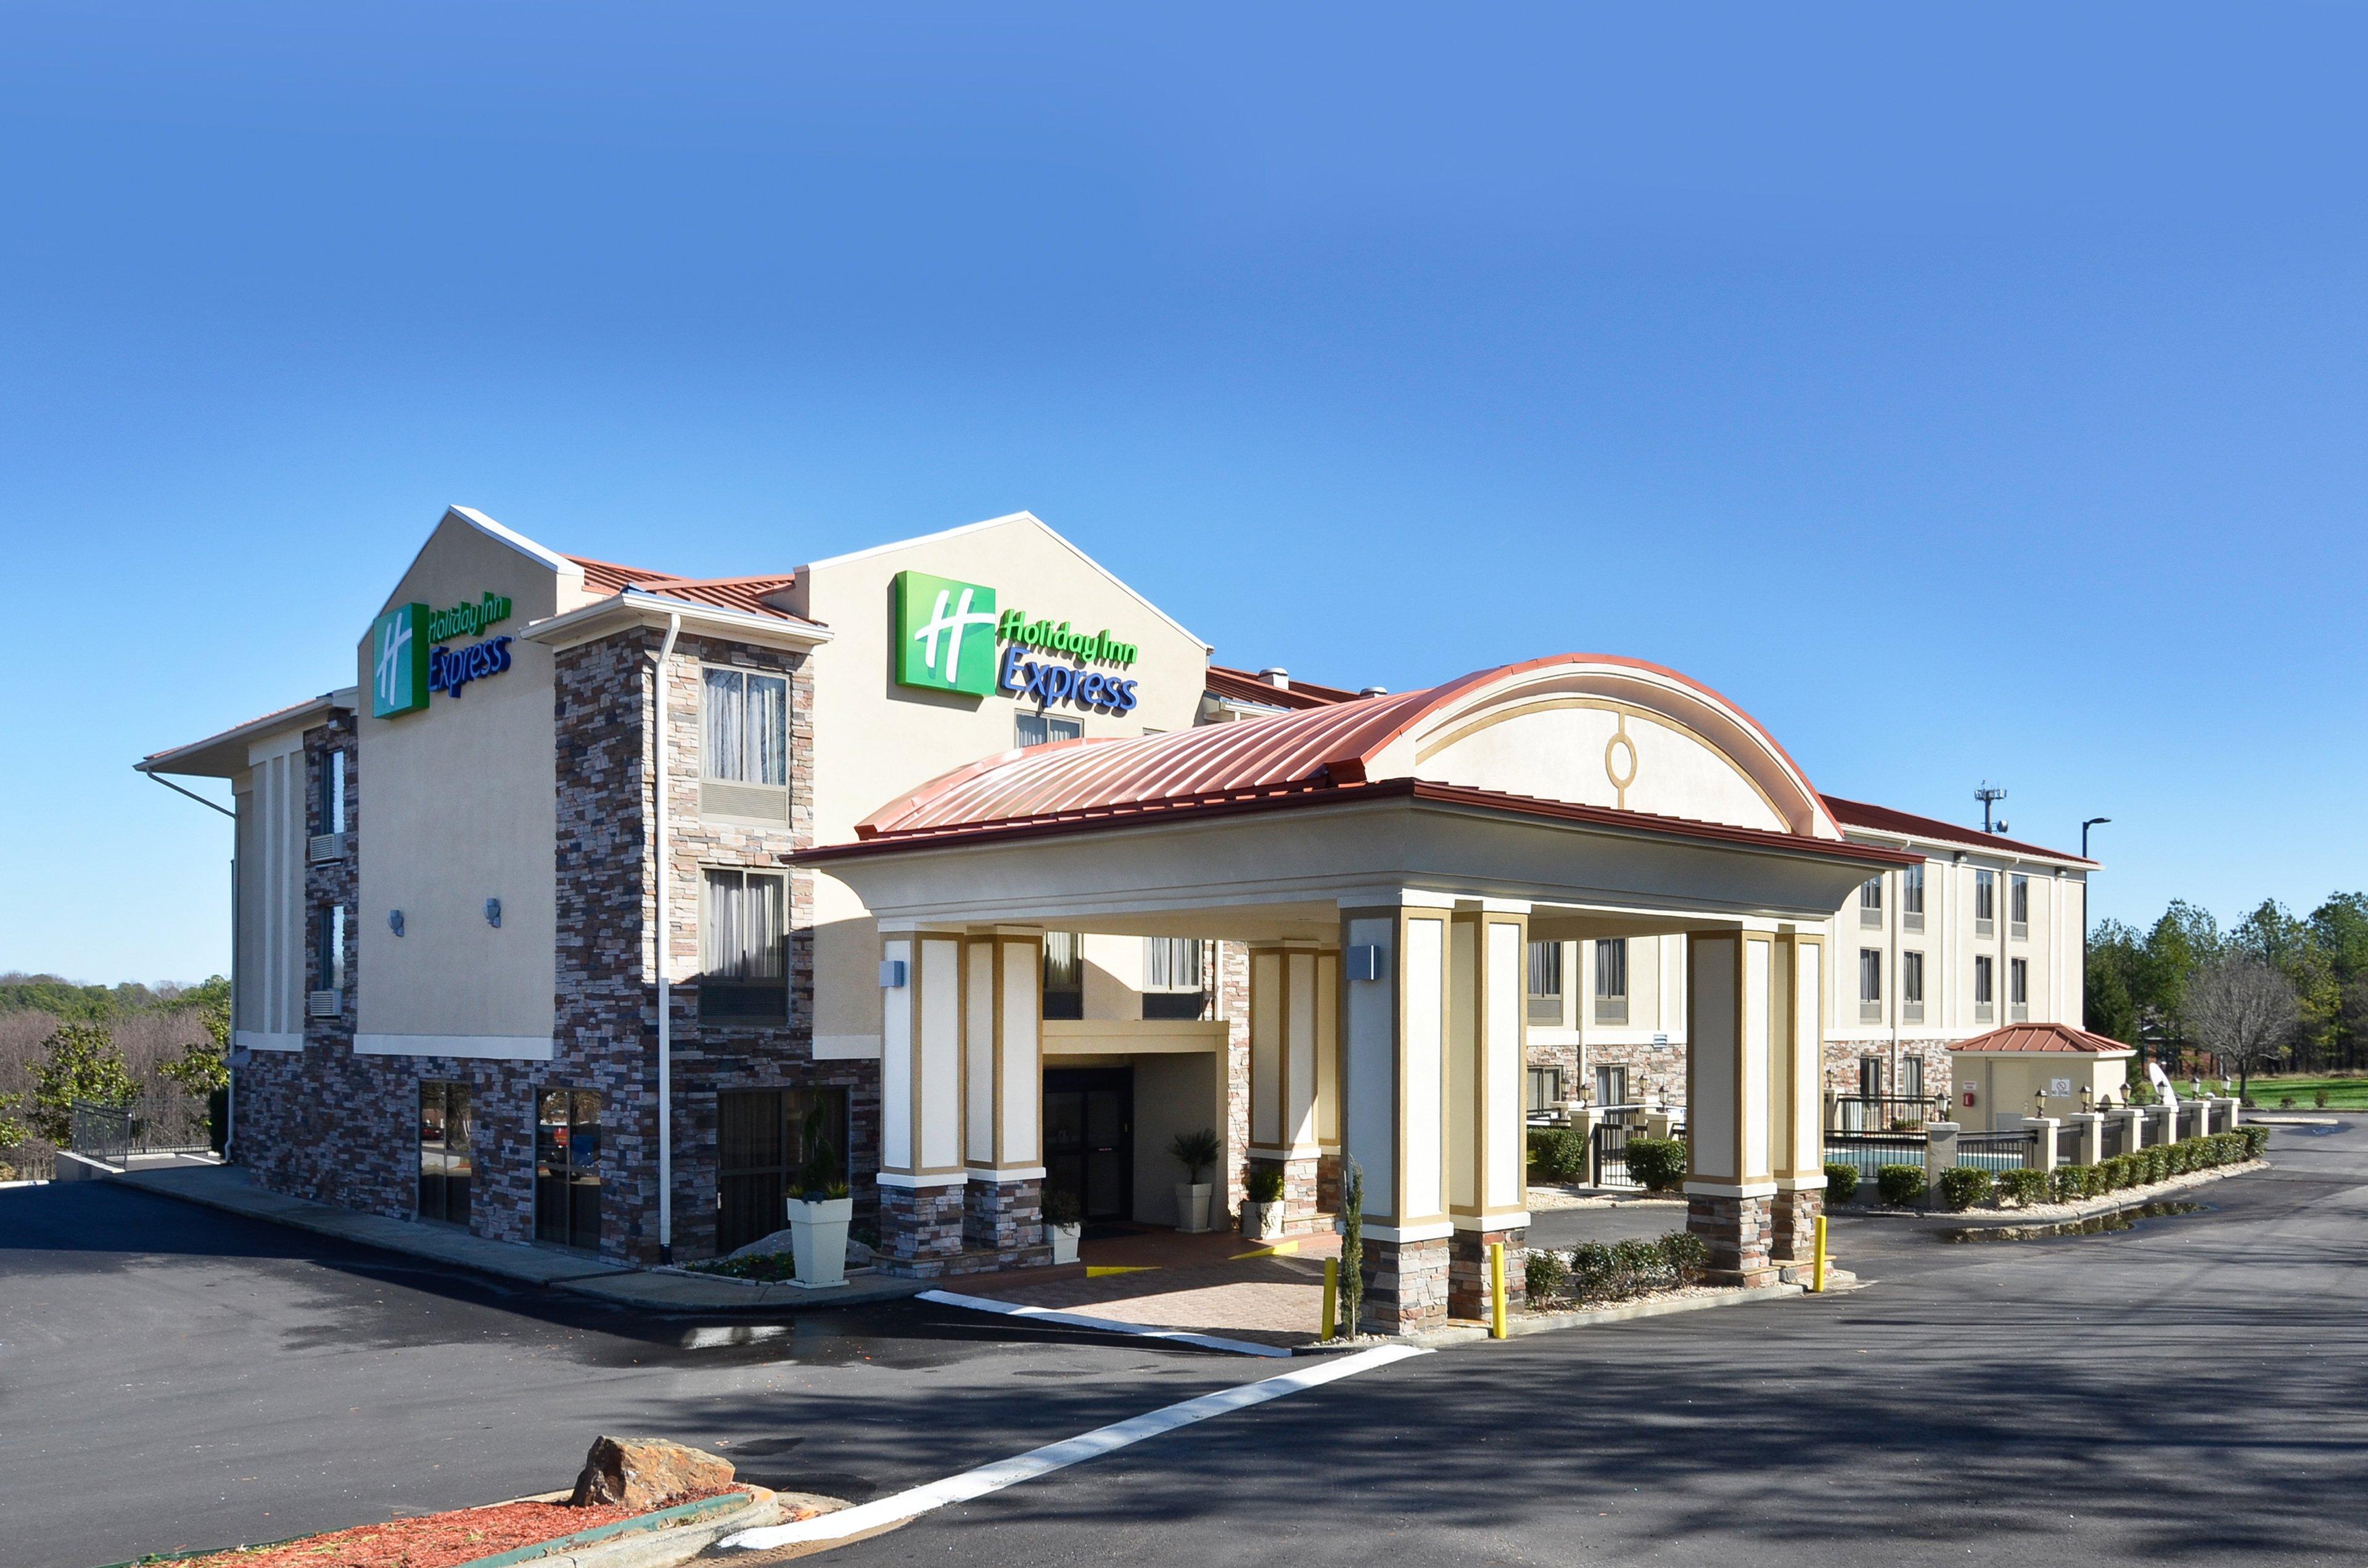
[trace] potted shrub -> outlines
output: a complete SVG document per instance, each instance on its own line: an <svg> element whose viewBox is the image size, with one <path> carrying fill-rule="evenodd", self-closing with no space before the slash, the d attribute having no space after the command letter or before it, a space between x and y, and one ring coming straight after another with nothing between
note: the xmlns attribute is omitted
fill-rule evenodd
<svg viewBox="0 0 2368 1568"><path fill-rule="evenodd" d="M825 1104L818 1098L807 1115L803 1128L804 1156L797 1180L798 1196L787 1199L796 1284L812 1290L845 1284L845 1266L852 1204L838 1152L829 1141Z"/></svg>
<svg viewBox="0 0 2368 1568"><path fill-rule="evenodd" d="M1082 1225L1082 1205L1077 1194L1065 1187L1049 1187L1042 1192L1042 1210L1047 1241L1052 1249L1053 1265L1073 1264L1078 1260L1078 1249Z"/></svg>
<svg viewBox="0 0 2368 1568"><path fill-rule="evenodd" d="M1244 1233L1252 1239L1269 1240L1280 1238L1284 1233L1284 1176L1280 1166L1261 1165L1252 1169L1247 1178L1244 1214Z"/></svg>
<svg viewBox="0 0 2368 1568"><path fill-rule="evenodd" d="M1170 1153L1186 1171L1187 1179L1174 1187L1179 1231L1193 1234L1208 1231L1212 1187L1204 1178L1221 1156L1221 1146L1212 1130L1203 1129L1196 1132L1178 1133L1170 1144Z"/></svg>

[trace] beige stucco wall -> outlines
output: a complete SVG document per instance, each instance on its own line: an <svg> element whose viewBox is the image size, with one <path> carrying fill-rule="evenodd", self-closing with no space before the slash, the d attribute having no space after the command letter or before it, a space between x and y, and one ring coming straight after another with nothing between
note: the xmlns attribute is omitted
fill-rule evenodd
<svg viewBox="0 0 2368 1568"><path fill-rule="evenodd" d="M2083 1109L2080 1090L2086 1085L2099 1101L2109 1095L2118 1103L2125 1096L2128 1060L2070 1052L2033 1053L1954 1053L1952 1058L1956 1091L1952 1103L1962 1122L1980 1130L1995 1130L2002 1117L2039 1114L2060 1119ZM2069 1081L2069 1094L2046 1093L2043 1102L2034 1099L2059 1079ZM1970 1112L1963 1105L1966 1087L1975 1090L1977 1104Z"/></svg>
<svg viewBox="0 0 2368 1568"><path fill-rule="evenodd" d="M359 905L357 1050L370 1052L547 1058L551 1049L555 984L553 653L519 634L561 607L564 574L544 562L449 513L384 603L421 602L438 610L494 592L513 599L512 617L465 641L510 634L510 669L470 683L459 698L437 691L425 710L383 721L370 713L371 653L366 626L356 646L359 686ZM502 901L502 925L495 930L484 917L487 898ZM406 933L396 938L387 922L390 910L404 911ZM570 605L581 591L579 574L564 585Z"/></svg>
<svg viewBox="0 0 2368 1568"><path fill-rule="evenodd" d="M1690 733L1635 710L1569 705L1517 711L1451 742L1417 763L1418 778L1543 798L1772 831L1783 831L1785 823L1755 784L1726 757ZM1629 746L1615 744L1623 733Z"/></svg>
<svg viewBox="0 0 2368 1568"><path fill-rule="evenodd" d="M234 1015L235 1043L244 1049L292 1051L301 1048L306 992L310 985L304 887L307 847L306 817L309 791L301 729L250 741L246 748L248 767L233 778L237 915Z"/></svg>
<svg viewBox="0 0 2368 1568"><path fill-rule="evenodd" d="M1064 703L1052 715L1078 722L1086 736L1127 736L1191 726L1205 686L1206 647L1034 517L1022 515L803 567L787 607L830 626L835 639L814 652L815 843L850 841L855 824L905 792L953 767L1013 747L1019 699L923 691L895 684L893 586L897 573L910 569L993 586L1000 609L1021 608L1133 642L1139 657L1123 674L1138 682L1138 707L1123 717ZM816 1054L826 1057L877 1056L881 1024L878 935L860 899L827 872L817 875L814 899ZM1133 1017L1133 994L1118 994L1118 977L1140 980L1139 942L1130 952L1098 941L1088 945L1087 1016Z"/></svg>

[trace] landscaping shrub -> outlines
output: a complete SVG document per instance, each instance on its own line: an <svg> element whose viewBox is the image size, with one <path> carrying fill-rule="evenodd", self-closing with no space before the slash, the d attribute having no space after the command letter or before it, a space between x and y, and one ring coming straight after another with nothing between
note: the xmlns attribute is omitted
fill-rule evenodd
<svg viewBox="0 0 2368 1568"><path fill-rule="evenodd" d="M2138 1174L2135 1163L2127 1155L2116 1155L2102 1161L2100 1166L2104 1174L2104 1180L2109 1187L2116 1190L2135 1185Z"/></svg>
<svg viewBox="0 0 2368 1568"><path fill-rule="evenodd" d="M1861 1182L1861 1172L1853 1163L1827 1162L1824 1165L1828 1206L1850 1202Z"/></svg>
<svg viewBox="0 0 2368 1568"><path fill-rule="evenodd" d="M2237 1164L2243 1159L2245 1144L2240 1135L2231 1131L2211 1134L2208 1141L2212 1153L2212 1162L2215 1166Z"/></svg>
<svg viewBox="0 0 2368 1568"><path fill-rule="evenodd" d="M2139 1156L2145 1164L2145 1182L2151 1184L2167 1179L2169 1174L2169 1154L2167 1146L2156 1145L2141 1152Z"/></svg>
<svg viewBox="0 0 2368 1568"><path fill-rule="evenodd" d="M1529 1134L1529 1159L1537 1176L1550 1183L1568 1183L1585 1180L1588 1175L1588 1141L1573 1131L1549 1128L1533 1130Z"/></svg>
<svg viewBox="0 0 2368 1568"><path fill-rule="evenodd" d="M1996 1184L1999 1195L2019 1206L2025 1207L2045 1201L2053 1185L2048 1172L2028 1169L2010 1169L1998 1174Z"/></svg>
<svg viewBox="0 0 2368 1568"><path fill-rule="evenodd" d="M1252 1167L1246 1179L1246 1195L1247 1201L1261 1204L1272 1204L1282 1200L1285 1185L1283 1170L1279 1165L1264 1165Z"/></svg>
<svg viewBox="0 0 2368 1568"><path fill-rule="evenodd" d="M1963 1210L1990 1198L1994 1187L1994 1177L1989 1171L1977 1167L1961 1165L1945 1170L1941 1174L1940 1186L1944 1203L1952 1210Z"/></svg>
<svg viewBox="0 0 2368 1568"><path fill-rule="evenodd" d="M1574 1248L1570 1254L1568 1268L1568 1289L1571 1295L1581 1301L1598 1301L1612 1299L1615 1280L1611 1246L1600 1242L1585 1242Z"/></svg>
<svg viewBox="0 0 2368 1568"><path fill-rule="evenodd" d="M1660 1238L1657 1244L1665 1266L1669 1271L1676 1284L1683 1286L1697 1282L1709 1267L1709 1249L1703 1239L1687 1230L1669 1232Z"/></svg>
<svg viewBox="0 0 2368 1568"><path fill-rule="evenodd" d="M1571 1270L1560 1256L1549 1249L1533 1249L1529 1253L1525 1267L1525 1278L1528 1299L1534 1304L1561 1296L1568 1288Z"/></svg>
<svg viewBox="0 0 2368 1568"><path fill-rule="evenodd" d="M1926 1174L1923 1165L1884 1165L1877 1171L1877 1185L1880 1197L1885 1205L1896 1208L1921 1204L1926 1193Z"/></svg>
<svg viewBox="0 0 2368 1568"><path fill-rule="evenodd" d="M2281 1096L2279 1103L2280 1108L2291 1109L2295 1108L2295 1101L2293 1096L2289 1094Z"/></svg>
<svg viewBox="0 0 2368 1568"><path fill-rule="evenodd" d="M1638 1139L1631 1136L1625 1147L1628 1173L1649 1192L1661 1193L1676 1190L1683 1181L1687 1167L1686 1144L1676 1139Z"/></svg>
<svg viewBox="0 0 2368 1568"><path fill-rule="evenodd" d="M2168 1146L2169 1174L2176 1176L2190 1174L2195 1167L2195 1147L2193 1142L2182 1140Z"/></svg>
<svg viewBox="0 0 2368 1568"><path fill-rule="evenodd" d="M2101 1195L2106 1189L2106 1174L2100 1166L2090 1165L2077 1165L2059 1167L2055 1173L2055 1194L2058 1201L2072 1201Z"/></svg>
<svg viewBox="0 0 2368 1568"><path fill-rule="evenodd" d="M2246 1150L2245 1159L2257 1160L2263 1157L2270 1136L2270 1130L2264 1127L2247 1125L2237 1129L2236 1133L2245 1141Z"/></svg>
<svg viewBox="0 0 2368 1568"><path fill-rule="evenodd" d="M2325 1086L2314 1090L2314 1105L2318 1108L2324 1109L2329 1105L2329 1092Z"/></svg>
<svg viewBox="0 0 2368 1568"><path fill-rule="evenodd" d="M1626 1241L1612 1241L1612 1267L1620 1276L1620 1292L1624 1296L1644 1296L1646 1290L1656 1290L1668 1284L1677 1284L1677 1280L1660 1254L1660 1244L1634 1236Z"/></svg>

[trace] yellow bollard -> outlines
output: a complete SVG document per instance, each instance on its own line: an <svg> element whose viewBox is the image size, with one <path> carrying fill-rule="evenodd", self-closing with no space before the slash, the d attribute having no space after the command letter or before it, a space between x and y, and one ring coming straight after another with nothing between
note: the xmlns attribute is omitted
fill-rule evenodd
<svg viewBox="0 0 2368 1568"><path fill-rule="evenodd" d="M1492 1305L1491 1337L1498 1339L1508 1337L1504 1243L1498 1242L1489 1244Z"/></svg>
<svg viewBox="0 0 2368 1568"><path fill-rule="evenodd" d="M1815 1247L1813 1267L1812 1291L1823 1293L1826 1287L1827 1223L1826 1215L1819 1214L1814 1220Z"/></svg>
<svg viewBox="0 0 2368 1568"><path fill-rule="evenodd" d="M1326 1258L1324 1267L1324 1282L1321 1333L1319 1338L1328 1341L1336 1334L1339 1275L1339 1259Z"/></svg>

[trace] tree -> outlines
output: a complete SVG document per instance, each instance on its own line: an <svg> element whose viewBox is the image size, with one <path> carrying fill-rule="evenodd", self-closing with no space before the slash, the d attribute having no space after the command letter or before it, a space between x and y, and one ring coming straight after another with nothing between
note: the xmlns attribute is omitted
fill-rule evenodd
<svg viewBox="0 0 2368 1568"><path fill-rule="evenodd" d="M2368 892L2330 894L2308 917L2310 927L2332 971L2337 990L2345 999L2335 1024L2335 1039L2346 1065L2357 1065L2364 1034L2368 1036L2368 1022L2350 1004L2356 987L2368 978Z"/></svg>
<svg viewBox="0 0 2368 1568"><path fill-rule="evenodd" d="M2149 1025L2162 1040L2182 1044L2188 1040L2187 991L2197 967L2217 956L2224 945L2216 922L2209 913L2181 900L2174 900L2147 934L2134 996L2142 1024Z"/></svg>
<svg viewBox="0 0 2368 1568"><path fill-rule="evenodd" d="M2143 962L2143 939L2134 928L2111 919L2100 922L2090 934L2086 969L2085 1024L2089 1030L2125 1041L2135 1040L2139 1025L2137 994Z"/></svg>
<svg viewBox="0 0 2368 1568"><path fill-rule="evenodd" d="M73 1106L77 1101L128 1108L141 1092L114 1043L112 1032L103 1025L71 1021L62 1023L44 1043L45 1058L36 1071L32 1119L34 1131L51 1142L65 1147L71 1141Z"/></svg>
<svg viewBox="0 0 2368 1568"><path fill-rule="evenodd" d="M181 994L176 1006L195 1006L211 1040L187 1045L179 1058L161 1064L158 1070L200 1104L229 1083L230 1017L228 983L222 977L216 976Z"/></svg>
<svg viewBox="0 0 2368 1568"><path fill-rule="evenodd" d="M2189 983L2187 1012L2199 1041L2220 1056L2224 1068L2233 1064L2240 1075L2240 1094L2248 1092L2250 1071L2275 1062L2294 1036L2301 1019L2292 983L2269 964L2241 952L2229 952L2201 967Z"/></svg>
<svg viewBox="0 0 2368 1568"><path fill-rule="evenodd" d="M1363 1183L1360 1165L1352 1154L1345 1159L1341 1216L1342 1230L1338 1284L1338 1319L1336 1328L1339 1337L1353 1339L1358 1336L1362 1294L1362 1207Z"/></svg>

